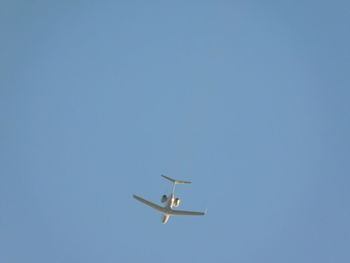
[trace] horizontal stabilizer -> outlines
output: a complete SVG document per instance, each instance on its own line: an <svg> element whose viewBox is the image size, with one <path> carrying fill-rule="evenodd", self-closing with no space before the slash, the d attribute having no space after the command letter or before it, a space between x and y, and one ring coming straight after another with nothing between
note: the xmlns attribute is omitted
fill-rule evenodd
<svg viewBox="0 0 350 263"><path fill-rule="evenodd" d="M175 184L189 184L192 182L188 181L176 180L164 175L161 175L161 176L170 181L174 183Z"/></svg>

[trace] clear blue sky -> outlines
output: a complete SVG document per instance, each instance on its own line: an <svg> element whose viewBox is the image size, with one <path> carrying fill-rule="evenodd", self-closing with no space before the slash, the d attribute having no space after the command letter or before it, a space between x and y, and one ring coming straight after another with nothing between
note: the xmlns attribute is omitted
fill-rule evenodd
<svg viewBox="0 0 350 263"><path fill-rule="evenodd" d="M85 2L62 1L4 1L0 6L0 121L0 263L86 262L277 262L350 262L350 80L350 5L348 1L227 1L92 1ZM194 181L192 185L178 186L177 193L183 200L181 209L200 210L209 209L205 217L171 218L168 224L162 225L158 213L132 199L133 192L158 203L161 195L171 190L170 184L160 177L162 173L175 178Z"/></svg>

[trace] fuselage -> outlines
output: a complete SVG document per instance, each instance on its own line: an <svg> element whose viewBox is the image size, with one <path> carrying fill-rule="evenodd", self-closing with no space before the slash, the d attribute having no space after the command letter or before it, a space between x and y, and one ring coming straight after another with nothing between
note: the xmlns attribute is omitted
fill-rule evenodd
<svg viewBox="0 0 350 263"><path fill-rule="evenodd" d="M165 209L170 211L174 205L174 203L175 199L174 194L170 194L165 205ZM167 223L170 217L170 215L166 213L163 213L162 218L162 223L165 224Z"/></svg>
<svg viewBox="0 0 350 263"><path fill-rule="evenodd" d="M167 201L166 207L170 209L174 206L174 203L175 199L174 194L170 194Z"/></svg>

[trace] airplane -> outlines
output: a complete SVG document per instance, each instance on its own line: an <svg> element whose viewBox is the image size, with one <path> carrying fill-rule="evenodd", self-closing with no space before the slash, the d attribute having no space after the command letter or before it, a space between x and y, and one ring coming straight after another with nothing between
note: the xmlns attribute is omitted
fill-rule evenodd
<svg viewBox="0 0 350 263"><path fill-rule="evenodd" d="M174 195L175 188L176 184L189 184L192 182L186 181L176 180L171 178L164 175L160 175L164 178L172 182L173 184L172 193L168 196L164 194L161 198L161 203L166 203L164 207L160 206L156 204L146 200L136 195L133 195L133 198L145 204L158 211L162 214L162 218L161 220L163 224L166 224L171 216L183 216L204 215L207 213L205 212L199 212L189 211L177 210L171 209L174 207L178 207L180 204L180 199Z"/></svg>

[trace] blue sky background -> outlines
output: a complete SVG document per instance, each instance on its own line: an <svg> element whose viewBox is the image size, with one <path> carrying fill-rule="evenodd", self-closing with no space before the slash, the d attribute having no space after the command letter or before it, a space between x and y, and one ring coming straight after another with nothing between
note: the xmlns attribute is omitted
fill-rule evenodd
<svg viewBox="0 0 350 263"><path fill-rule="evenodd" d="M347 1L198 1L4 1L0 7L0 76L0 262L270 262L350 262L350 139L350 83L349 79L350 57L350 5ZM179 186L176 193L184 200L180 208L199 211L209 208L206 217L176 217L163 226L158 213L132 199L134 193L159 203L161 195L171 190L171 185L160 177L162 173L175 178L194 181L192 185Z"/></svg>

